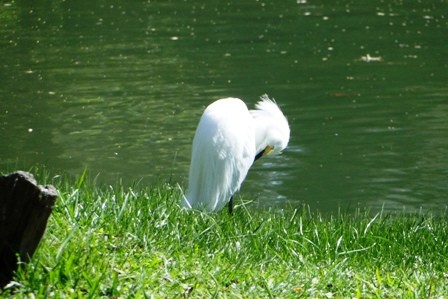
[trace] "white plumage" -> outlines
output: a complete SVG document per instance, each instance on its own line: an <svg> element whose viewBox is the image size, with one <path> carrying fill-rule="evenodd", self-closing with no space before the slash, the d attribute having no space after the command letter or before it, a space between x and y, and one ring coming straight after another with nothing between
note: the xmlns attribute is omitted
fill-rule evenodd
<svg viewBox="0 0 448 299"><path fill-rule="evenodd" d="M218 100L209 105L205 110L198 125L193 142L187 194L182 203L186 207L209 211L219 211L230 201L234 193L238 191L254 160L265 154L273 153L278 154L288 145L290 130L287 120L275 102L264 95L256 105L256 109L249 111L244 102L236 98L227 98ZM230 202L229 211L233 208Z"/></svg>

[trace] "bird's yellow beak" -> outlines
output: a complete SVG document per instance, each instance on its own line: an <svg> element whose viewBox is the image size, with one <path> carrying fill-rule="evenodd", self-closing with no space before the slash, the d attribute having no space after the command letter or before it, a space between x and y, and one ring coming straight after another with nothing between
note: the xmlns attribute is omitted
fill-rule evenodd
<svg viewBox="0 0 448 299"><path fill-rule="evenodd" d="M254 161L258 160L260 158L265 155L266 155L271 152L274 148L273 146L268 146L270 145L266 146L264 150L258 153L255 157Z"/></svg>
<svg viewBox="0 0 448 299"><path fill-rule="evenodd" d="M274 148L274 147L269 145L267 146L266 147L263 152L263 155L266 155L270 153Z"/></svg>

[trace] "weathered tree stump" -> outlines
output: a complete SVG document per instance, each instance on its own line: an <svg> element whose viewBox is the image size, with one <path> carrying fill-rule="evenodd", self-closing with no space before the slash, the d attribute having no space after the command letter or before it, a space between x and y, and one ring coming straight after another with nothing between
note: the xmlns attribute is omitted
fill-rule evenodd
<svg viewBox="0 0 448 299"><path fill-rule="evenodd" d="M4 287L12 278L14 273L18 267L18 262L28 262L32 256L40 241L46 228L47 221L50 215L56 199L57 195L56 189L50 185L44 187L37 184L32 174L21 171L16 172L5 176L0 176L0 288Z"/></svg>

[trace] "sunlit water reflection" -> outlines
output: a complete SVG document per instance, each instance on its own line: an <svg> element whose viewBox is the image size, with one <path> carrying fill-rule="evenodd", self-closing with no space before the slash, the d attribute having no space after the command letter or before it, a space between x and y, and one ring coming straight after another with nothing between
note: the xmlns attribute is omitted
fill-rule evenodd
<svg viewBox="0 0 448 299"><path fill-rule="evenodd" d="M296 1L272 4L253 1L212 4L199 2L121 3L98 2L56 3L32 7L20 2L4 3L0 11L2 82L0 93L0 169L25 168L41 163L56 172L63 171L79 175L86 166L102 183L113 184L119 181L147 185L166 180L186 187L192 137L201 113L207 104L221 97L231 96L242 97L252 108L261 94L266 93L275 98L289 119L292 132L290 145L283 155L257 161L237 197L251 200L254 208L294 208L306 203L324 212L361 208L416 211L446 210L448 163L448 66L446 41L448 4L443 1L429 1L422 3L355 3L344 1L334 6L318 1Z"/></svg>

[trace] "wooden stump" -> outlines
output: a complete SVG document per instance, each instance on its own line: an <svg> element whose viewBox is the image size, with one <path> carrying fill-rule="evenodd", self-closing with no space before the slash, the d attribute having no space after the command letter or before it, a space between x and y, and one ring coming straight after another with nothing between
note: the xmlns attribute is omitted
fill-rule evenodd
<svg viewBox="0 0 448 299"><path fill-rule="evenodd" d="M38 245L42 237L57 196L57 190L51 185L43 187L37 184L32 174L21 171L16 172L5 176L0 176L0 288L4 287L12 278L14 273L18 267L18 262L28 262Z"/></svg>

